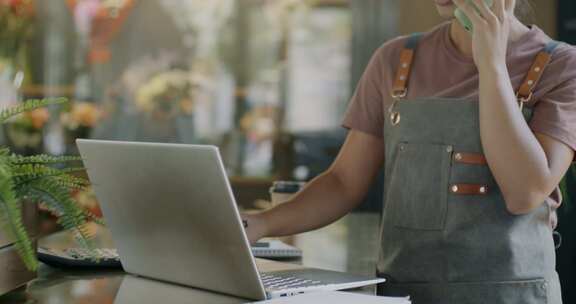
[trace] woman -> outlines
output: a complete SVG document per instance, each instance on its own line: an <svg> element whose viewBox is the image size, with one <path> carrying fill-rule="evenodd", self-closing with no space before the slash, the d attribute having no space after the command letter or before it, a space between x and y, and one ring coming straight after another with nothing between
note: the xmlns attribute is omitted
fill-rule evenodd
<svg viewBox="0 0 576 304"><path fill-rule="evenodd" d="M385 201L378 272L389 280L378 292L385 295L411 295L415 304L462 303L561 303L560 287L555 268L553 229L555 222L554 212L561 200L557 187L574 158L576 146L576 50L568 45L555 43L535 26L527 27L513 13L527 4L519 0L495 0L491 8L481 0L473 0L478 10L464 0L434 0L439 13L449 21L424 34L398 38L387 43L377 51L359 85L343 124L351 130L339 155L329 170L314 180L290 202L258 215L246 216L248 238L253 241L265 236L285 236L320 228L340 218L359 204L381 166L385 165ZM452 16L458 7L471 18L474 28L472 35Z"/></svg>

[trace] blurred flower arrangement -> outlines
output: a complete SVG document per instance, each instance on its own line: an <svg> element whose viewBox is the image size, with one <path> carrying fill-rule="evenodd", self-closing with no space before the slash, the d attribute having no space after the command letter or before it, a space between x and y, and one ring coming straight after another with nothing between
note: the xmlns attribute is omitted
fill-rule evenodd
<svg viewBox="0 0 576 304"><path fill-rule="evenodd" d="M121 115L124 119L142 125L136 129L123 129L126 138L137 138L148 141L156 140L169 141L191 142L197 136L202 136L202 132L213 127L214 121L209 118L211 112L217 104L215 97L216 89L220 85L216 79L216 70L211 63L200 60L191 60L189 52L185 53L164 49L155 54L147 54L135 59L124 71L109 93L106 109L110 116Z"/></svg>
<svg viewBox="0 0 576 304"><path fill-rule="evenodd" d="M131 10L135 2L134 0L67 0L68 6L73 13L77 31L83 40L87 40L89 50L87 56L88 63L103 63L108 62L111 56L109 45L120 29Z"/></svg>
<svg viewBox="0 0 576 304"><path fill-rule="evenodd" d="M279 21L283 22L287 18L289 18L292 13L298 10L306 10L318 3L318 0L269 0L265 2L265 11L270 20L275 22Z"/></svg>
<svg viewBox="0 0 576 304"><path fill-rule="evenodd" d="M82 129L90 129L94 128L97 124L103 117L103 112L96 104L89 102L77 102L70 105L68 111L61 112L60 120L64 128L69 131L76 131Z"/></svg>
<svg viewBox="0 0 576 304"><path fill-rule="evenodd" d="M34 6L32 0L0 0L0 105L5 107L14 105L20 98L19 90L24 80L25 60L25 44L32 34L35 14Z"/></svg>
<svg viewBox="0 0 576 304"><path fill-rule="evenodd" d="M211 57L215 48L218 43L218 32L224 27L226 23L233 16L235 0L211 0L209 1L160 1L160 3L165 9L174 19L176 25L182 33L184 37L184 41L188 47L193 48L196 57Z"/></svg>
<svg viewBox="0 0 576 304"><path fill-rule="evenodd" d="M273 140L276 124L277 106L271 105L262 105L253 108L242 117L240 124L243 131L246 135L249 141L255 143Z"/></svg>
<svg viewBox="0 0 576 304"><path fill-rule="evenodd" d="M9 120L4 126L8 142L14 151L24 154L40 153L43 148L43 129L50 118L50 112L45 108L39 108L18 115Z"/></svg>
<svg viewBox="0 0 576 304"><path fill-rule="evenodd" d="M74 102L65 110L60 115L60 121L63 128L64 128L66 140L67 150L72 152L76 152L75 140L78 138L89 138L93 129L100 122L104 115L104 114L100 107L94 103L90 102Z"/></svg>
<svg viewBox="0 0 576 304"><path fill-rule="evenodd" d="M194 92L202 82L202 78L194 76L191 72L182 70L175 69L160 73L153 76L136 90L135 97L136 106L142 112L151 114L152 118L161 120L173 118L178 115L192 115L194 110Z"/></svg>
<svg viewBox="0 0 576 304"><path fill-rule="evenodd" d="M10 59L14 58L21 48L24 43L30 36L32 32L32 27L34 19L34 8L32 0L0 0L0 57L6 59Z"/></svg>
<svg viewBox="0 0 576 304"><path fill-rule="evenodd" d="M269 176L272 168L271 165L273 149L273 140L276 134L276 129L278 111L278 107L273 104L260 104L254 106L247 112L243 116L240 121L240 127L247 140L245 145L246 157L243 165L244 173L253 176Z"/></svg>

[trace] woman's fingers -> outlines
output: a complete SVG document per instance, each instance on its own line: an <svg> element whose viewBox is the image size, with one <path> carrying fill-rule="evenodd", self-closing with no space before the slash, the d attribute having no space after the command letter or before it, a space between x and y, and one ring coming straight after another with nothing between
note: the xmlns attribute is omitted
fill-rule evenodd
<svg viewBox="0 0 576 304"><path fill-rule="evenodd" d="M479 28L478 27L487 25L487 21L480 15L478 11L474 6L471 1L459 0L454 0L455 4L466 14L473 24L475 28Z"/></svg>
<svg viewBox="0 0 576 304"><path fill-rule="evenodd" d="M488 5L485 0L474 0L474 2L480 14L488 23L495 24L499 21L499 19ZM498 1L504 1L502 0L495 0Z"/></svg>
<svg viewBox="0 0 576 304"><path fill-rule="evenodd" d="M511 0L494 0L494 12L500 21L504 21L504 20L506 17L506 11L507 13L506 7L507 3L506 2Z"/></svg>

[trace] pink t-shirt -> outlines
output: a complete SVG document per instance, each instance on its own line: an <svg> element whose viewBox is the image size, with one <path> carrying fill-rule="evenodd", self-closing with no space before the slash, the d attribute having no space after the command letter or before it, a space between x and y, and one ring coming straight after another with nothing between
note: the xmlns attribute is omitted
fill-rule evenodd
<svg viewBox="0 0 576 304"><path fill-rule="evenodd" d="M407 99L422 97L479 97L479 75L473 59L462 54L456 47L450 37L450 21L440 25L423 35L416 50L409 83ZM554 52L552 59L545 71L540 82L535 89L532 105L536 102L534 116L529 125L533 131L547 135L556 139L576 150L576 48L567 44L561 44ZM387 42L377 50L358 85L343 122L344 127L361 131L382 138L385 117L385 113L392 101L390 95L395 75L399 65L400 53L409 37L403 36ZM507 59L507 64L513 87L519 89L536 57L552 39L536 26L532 26L530 31L519 39L509 44ZM562 200L557 190L551 197L555 206Z"/></svg>

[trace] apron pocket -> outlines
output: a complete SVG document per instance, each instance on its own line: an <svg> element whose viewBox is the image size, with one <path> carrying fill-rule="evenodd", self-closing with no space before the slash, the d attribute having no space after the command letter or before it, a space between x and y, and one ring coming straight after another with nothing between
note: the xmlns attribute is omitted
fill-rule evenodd
<svg viewBox="0 0 576 304"><path fill-rule="evenodd" d="M400 143L397 148L386 194L386 207L389 219L395 226L404 228L424 230L440 230L444 228L447 209L447 203L449 174L451 163L452 147L447 145L411 143Z"/></svg>

